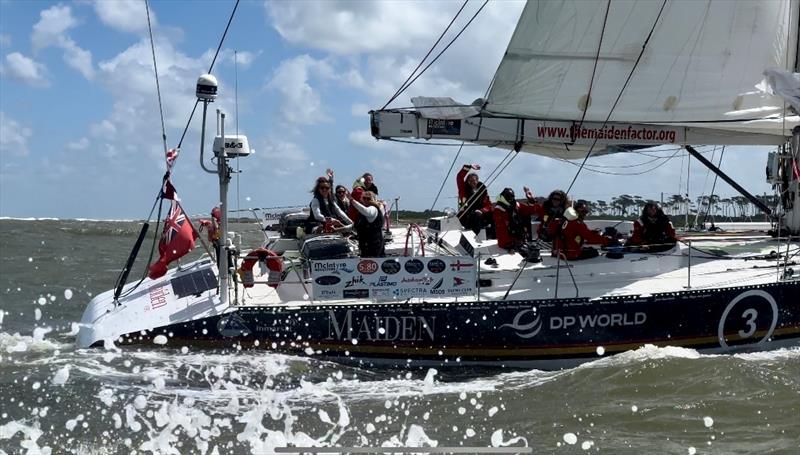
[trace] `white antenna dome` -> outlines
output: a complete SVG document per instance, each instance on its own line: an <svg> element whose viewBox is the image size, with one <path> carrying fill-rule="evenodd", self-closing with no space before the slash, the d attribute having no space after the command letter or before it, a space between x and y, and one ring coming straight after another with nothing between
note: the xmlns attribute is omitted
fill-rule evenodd
<svg viewBox="0 0 800 455"><path fill-rule="evenodd" d="M198 78L196 89L196 95L198 99L212 101L217 97L217 93L218 83L216 77L210 74L204 74Z"/></svg>

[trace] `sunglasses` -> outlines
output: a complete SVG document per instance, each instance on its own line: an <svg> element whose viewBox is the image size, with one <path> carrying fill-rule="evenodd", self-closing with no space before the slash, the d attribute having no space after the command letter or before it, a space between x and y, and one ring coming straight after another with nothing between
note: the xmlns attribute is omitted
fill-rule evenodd
<svg viewBox="0 0 800 455"><path fill-rule="evenodd" d="M339 190L338 189L337 194L346 194L346 191L344 190Z"/></svg>

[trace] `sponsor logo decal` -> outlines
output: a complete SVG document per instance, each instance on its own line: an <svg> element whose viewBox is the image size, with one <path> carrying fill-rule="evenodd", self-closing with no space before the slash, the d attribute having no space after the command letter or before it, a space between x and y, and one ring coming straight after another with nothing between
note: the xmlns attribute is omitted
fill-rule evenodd
<svg viewBox="0 0 800 455"><path fill-rule="evenodd" d="M404 267L407 272L411 274L417 274L421 272L424 268L423 262L417 259L411 259L406 262Z"/></svg>
<svg viewBox="0 0 800 455"><path fill-rule="evenodd" d="M418 283L424 285L429 285L433 282L433 278L431 277L423 276L425 277L403 277L401 281L401 283Z"/></svg>
<svg viewBox="0 0 800 455"><path fill-rule="evenodd" d="M325 275L327 276L322 276L317 278L315 281L317 284L325 286L338 284L341 280L339 277L334 276L330 275Z"/></svg>
<svg viewBox="0 0 800 455"><path fill-rule="evenodd" d="M457 277L453 277L453 286L456 287L464 285L465 281L464 279Z"/></svg>
<svg viewBox="0 0 800 455"><path fill-rule="evenodd" d="M370 274L375 273L378 269L378 265L376 261L370 260L363 260L358 263L357 268L358 272L364 274Z"/></svg>
<svg viewBox="0 0 800 455"><path fill-rule="evenodd" d="M470 262L462 262L459 260L455 261L457 262L451 262L450 266L452 271L461 271L463 267L463 269L467 269L474 266L474 264Z"/></svg>
<svg viewBox="0 0 800 455"><path fill-rule="evenodd" d="M171 293L168 286L163 286L158 288L151 290L149 294L150 304L150 309L156 309L165 306L168 302L167 298Z"/></svg>
<svg viewBox="0 0 800 455"><path fill-rule="evenodd" d="M217 324L217 329L219 334L226 338L242 336L246 336L250 334L250 331L245 322L236 312L234 314L220 318Z"/></svg>
<svg viewBox="0 0 800 455"><path fill-rule="evenodd" d="M437 289L441 288L441 287L443 283L443 278L440 278L436 283L431 289Z"/></svg>
<svg viewBox="0 0 800 455"><path fill-rule="evenodd" d="M369 289L344 289L343 292L343 298L369 298Z"/></svg>
<svg viewBox="0 0 800 455"><path fill-rule="evenodd" d="M516 331L516 335L522 338L531 338L537 335L540 331L543 325L541 315L536 315L536 308L521 310L516 314L512 323L500 325L500 328L509 327ZM533 318L530 322L526 322L529 318Z"/></svg>
<svg viewBox="0 0 800 455"><path fill-rule="evenodd" d="M364 284L364 280L362 275L359 275L351 277L351 279L346 282L344 287L347 288L352 287L358 284Z"/></svg>
<svg viewBox="0 0 800 455"><path fill-rule="evenodd" d="M401 265L399 261L391 259L393 260L387 260L382 263L381 268L383 272L390 275L398 273L401 269Z"/></svg>
<svg viewBox="0 0 800 455"><path fill-rule="evenodd" d="M582 329L601 327L611 327L636 326L644 324L648 318L645 312L625 312L623 313L603 313L599 314L574 316L570 315L566 316L554 316L549 319L549 330L566 330L575 327Z"/></svg>
<svg viewBox="0 0 800 455"><path fill-rule="evenodd" d="M347 340L356 339L360 340L413 341L433 341L435 337L435 324L436 316L415 316L411 315L393 316L386 316L369 313L358 313L349 308L344 314L328 309L328 333L327 340Z"/></svg>
<svg viewBox="0 0 800 455"><path fill-rule="evenodd" d="M389 281L388 277L384 275L379 277L378 281L374 281L369 283L369 286L376 287L386 287L397 286L398 282L396 281Z"/></svg>
<svg viewBox="0 0 800 455"><path fill-rule="evenodd" d="M445 261L438 259L433 259L428 262L427 267L430 272L438 274L443 272L446 267Z"/></svg>
<svg viewBox="0 0 800 455"><path fill-rule="evenodd" d="M334 272L340 270L349 273L353 271L351 270L348 271L347 262L313 262L313 270L316 272Z"/></svg>
<svg viewBox="0 0 800 455"><path fill-rule="evenodd" d="M372 289L371 291L371 295L373 298L382 299L386 299L391 297L392 293L390 289Z"/></svg>

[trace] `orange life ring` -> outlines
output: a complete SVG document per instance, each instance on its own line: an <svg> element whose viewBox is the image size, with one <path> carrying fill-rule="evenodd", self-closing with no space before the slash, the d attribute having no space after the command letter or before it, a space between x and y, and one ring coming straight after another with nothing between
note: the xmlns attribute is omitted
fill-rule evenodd
<svg viewBox="0 0 800 455"><path fill-rule="evenodd" d="M255 283L253 272L254 265L261 261L265 261L268 269L272 273L282 274L284 267L283 261L277 253L265 248L259 248L249 252L242 262L239 272L244 287L249 288L253 287ZM269 283L267 284L274 288L278 287L279 282ZM271 258L280 258L278 259L269 259Z"/></svg>

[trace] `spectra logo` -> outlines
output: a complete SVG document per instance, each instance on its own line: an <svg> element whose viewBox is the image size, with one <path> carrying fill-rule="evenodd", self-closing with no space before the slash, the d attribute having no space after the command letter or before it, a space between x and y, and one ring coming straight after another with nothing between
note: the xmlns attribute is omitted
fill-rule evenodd
<svg viewBox="0 0 800 455"><path fill-rule="evenodd" d="M516 331L516 335L522 338L531 338L535 336L540 332L542 325L541 315L535 315L531 322L523 323L524 319L531 317L532 316L525 316L530 312L533 316L536 312L535 308L519 311L515 316L512 324L504 324L500 326L500 328L507 327L514 329Z"/></svg>

